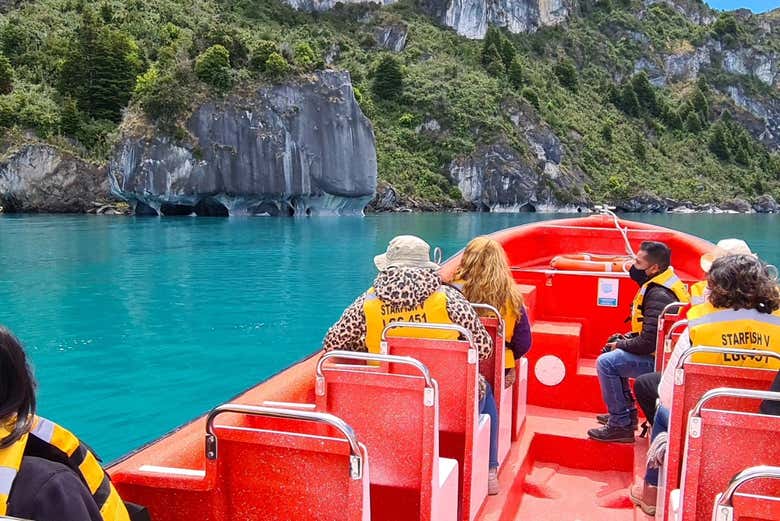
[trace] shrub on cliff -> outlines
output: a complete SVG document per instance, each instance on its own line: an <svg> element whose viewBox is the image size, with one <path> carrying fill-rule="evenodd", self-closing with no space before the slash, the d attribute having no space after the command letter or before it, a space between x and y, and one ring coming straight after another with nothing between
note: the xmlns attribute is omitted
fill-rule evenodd
<svg viewBox="0 0 780 521"><path fill-rule="evenodd" d="M198 78L220 92L224 92L230 89L232 82L232 70L230 64L230 55L228 51L224 46L218 44L212 46L207 49L196 58L195 65L195 72Z"/></svg>
<svg viewBox="0 0 780 521"><path fill-rule="evenodd" d="M299 42L295 45L294 54L296 64L305 70L311 70L316 63L317 57L314 51L309 43L304 41L305 42Z"/></svg>
<svg viewBox="0 0 780 521"><path fill-rule="evenodd" d="M278 53L279 51L278 45L275 42L267 40L260 40L251 45L249 62L251 68L259 72L264 72L266 68L266 63L272 53Z"/></svg>
<svg viewBox="0 0 780 521"><path fill-rule="evenodd" d="M9 94L13 89L14 72L10 62L6 56L0 53L0 94Z"/></svg>
<svg viewBox="0 0 780 521"><path fill-rule="evenodd" d="M572 91L577 90L578 84L578 80L577 71L572 61L568 59L562 59L555 64L553 68L554 73L561 85Z"/></svg>
<svg viewBox="0 0 780 521"><path fill-rule="evenodd" d="M509 67L508 72L508 79L510 83L515 89L519 90L522 86L524 82L524 73L522 64L519 58L515 57L512 61Z"/></svg>
<svg viewBox="0 0 780 521"><path fill-rule="evenodd" d="M165 123L171 123L187 106L186 96L182 96L182 74L176 70L160 73L156 67L152 67L138 78L134 94L135 98L140 104L143 109L152 119Z"/></svg>
<svg viewBox="0 0 780 521"><path fill-rule="evenodd" d="M270 77L277 80L283 78L289 73L290 69L289 63L287 61L279 52L272 52L266 61L265 68L266 74Z"/></svg>
<svg viewBox="0 0 780 521"><path fill-rule="evenodd" d="M376 97L381 100L390 100L398 98L403 93L403 75L399 63L393 56L387 55L382 60L377 67L374 78L373 85L373 92Z"/></svg>

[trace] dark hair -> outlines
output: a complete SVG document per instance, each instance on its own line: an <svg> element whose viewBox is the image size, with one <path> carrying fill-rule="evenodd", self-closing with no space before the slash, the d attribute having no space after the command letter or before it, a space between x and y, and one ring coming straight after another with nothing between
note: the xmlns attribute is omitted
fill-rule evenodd
<svg viewBox="0 0 780 521"><path fill-rule="evenodd" d="M669 268L671 261L671 249L663 242L645 241L640 244L640 249L646 253L648 260L651 264L658 264L662 272Z"/></svg>
<svg viewBox="0 0 780 521"><path fill-rule="evenodd" d="M780 291L776 282L764 263L752 255L729 255L716 259L711 266L708 276L709 299L713 306L720 308L743 309L752 309L765 313L771 313L780 308Z"/></svg>
<svg viewBox="0 0 780 521"><path fill-rule="evenodd" d="M0 440L0 448L5 448L9 446L30 430L36 408L35 383L32 373L28 364L24 349L19 341L7 328L0 326L0 421L7 422L15 420L15 424L9 435Z"/></svg>

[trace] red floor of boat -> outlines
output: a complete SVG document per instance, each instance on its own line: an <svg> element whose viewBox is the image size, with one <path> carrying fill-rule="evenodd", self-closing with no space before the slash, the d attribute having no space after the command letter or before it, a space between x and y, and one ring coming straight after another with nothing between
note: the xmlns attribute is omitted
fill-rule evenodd
<svg viewBox="0 0 780 521"><path fill-rule="evenodd" d="M633 506L628 497L628 490L635 474L642 474L647 446L647 440L639 438L636 444L608 444L588 440L586 433L588 429L597 425L593 413L530 406L522 437L514 445L499 475L501 494L488 498L478 518L482 521L648 521L652 519Z"/></svg>

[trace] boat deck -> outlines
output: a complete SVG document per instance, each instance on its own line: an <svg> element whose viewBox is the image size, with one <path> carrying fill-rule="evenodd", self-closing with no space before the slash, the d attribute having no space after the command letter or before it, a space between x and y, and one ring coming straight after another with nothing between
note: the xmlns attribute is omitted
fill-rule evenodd
<svg viewBox="0 0 780 521"><path fill-rule="evenodd" d="M642 475L648 443L647 438L638 438L635 444L602 443L587 439L586 430L596 425L593 413L529 406L527 418L520 440L514 444L500 472L501 493L497 496L488 497L479 518L486 521L566 521L648 521L653 520L632 504L628 496L628 489L633 481L634 474ZM574 461L578 467L568 466Z"/></svg>

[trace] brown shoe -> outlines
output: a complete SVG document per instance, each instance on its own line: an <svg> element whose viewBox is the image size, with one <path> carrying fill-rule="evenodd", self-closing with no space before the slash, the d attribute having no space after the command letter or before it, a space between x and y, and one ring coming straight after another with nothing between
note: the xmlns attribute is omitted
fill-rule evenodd
<svg viewBox="0 0 780 521"><path fill-rule="evenodd" d="M657 491L657 487L650 485L643 481L641 484L639 483L634 484L630 489L629 494L630 500L642 510L646 515L654 516L656 511Z"/></svg>
<svg viewBox="0 0 780 521"><path fill-rule="evenodd" d="M488 482L488 495L497 495L500 491L500 487L497 475L499 470L496 468L489 469Z"/></svg>

